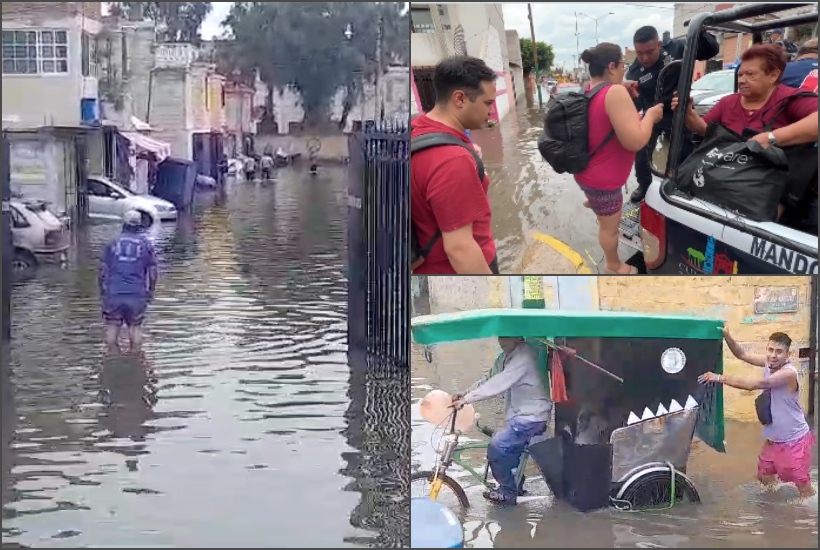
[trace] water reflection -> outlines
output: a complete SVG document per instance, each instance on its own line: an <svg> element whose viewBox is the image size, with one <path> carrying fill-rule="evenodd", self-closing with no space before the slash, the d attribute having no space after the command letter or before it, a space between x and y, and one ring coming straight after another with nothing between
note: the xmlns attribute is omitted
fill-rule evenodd
<svg viewBox="0 0 820 550"><path fill-rule="evenodd" d="M582 205L585 198L571 174L556 174L538 152L537 141L543 127L543 113L538 110L536 101L535 108L522 107L509 113L496 128L470 132L473 138L482 148L484 164L491 183L489 193L493 217L493 234L497 244L499 267L502 273L516 272L528 245L532 244L534 231L547 234L567 244L582 255L590 265L599 264L602 258L598 241L598 229L594 215ZM624 260L632 255L630 250L622 246L620 251ZM627 184L629 193L637 184L631 174Z"/></svg>
<svg viewBox="0 0 820 550"><path fill-rule="evenodd" d="M347 412L348 426L345 432L349 445L360 452L342 454L348 465L341 472L354 479L346 488L362 493L362 499L351 515L351 525L377 533L373 536L351 537L347 541L376 548L409 547L409 470L410 450L409 441L410 425L407 413L409 377L407 371L398 371L375 360L369 360L367 365L352 365L349 395L351 403Z"/></svg>
<svg viewBox="0 0 820 550"><path fill-rule="evenodd" d="M118 231L110 225L90 226L78 234L69 270L45 271L34 280L14 288L14 339L10 359L13 376L13 399L3 396L3 543L58 546L156 545L192 547L351 546L396 541L395 509L386 516L394 489L373 479L399 469L368 437L351 437L357 421L377 424L376 410L360 403L390 392L369 380L362 390L346 359L346 171L338 168L313 178L284 170L275 184L232 183L224 196L204 197L196 214L154 233L162 276L148 316L144 358L103 358L96 289L97 258L102 245ZM358 409L374 418L357 420ZM381 433L369 426L364 433Z"/></svg>

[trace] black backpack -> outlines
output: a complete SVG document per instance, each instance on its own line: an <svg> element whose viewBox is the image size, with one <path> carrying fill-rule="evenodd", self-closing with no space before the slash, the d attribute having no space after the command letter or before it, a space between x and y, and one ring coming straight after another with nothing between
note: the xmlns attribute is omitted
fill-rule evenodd
<svg viewBox="0 0 820 550"><path fill-rule="evenodd" d="M538 149L544 159L558 174L568 173L576 174L584 170L588 165L591 157L601 149L614 135L614 129L592 153L588 152L588 109L591 99L609 84L603 83L585 93L573 92L557 95L549 100L544 121L544 131L538 141Z"/></svg>
<svg viewBox="0 0 820 550"><path fill-rule="evenodd" d="M411 139L410 145L411 159L413 154L417 152L435 147L447 145L459 146L469 151L473 156L476 163L479 179L483 182L485 175L485 171L483 163L477 153L471 145L465 143L456 137L445 133L432 133L419 136ZM431 251L433 247L441 236L441 231L438 229L428 243L422 247L417 238L415 229L413 226L411 217L410 246L410 254L411 272L423 263L425 258Z"/></svg>

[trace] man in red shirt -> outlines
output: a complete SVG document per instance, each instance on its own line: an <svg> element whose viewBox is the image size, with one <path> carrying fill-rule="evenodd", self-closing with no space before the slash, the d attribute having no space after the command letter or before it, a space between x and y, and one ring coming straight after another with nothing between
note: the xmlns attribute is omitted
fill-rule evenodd
<svg viewBox="0 0 820 550"><path fill-rule="evenodd" d="M437 101L435 107L427 113L416 117L411 124L411 139L433 133L455 137L467 146L441 145L416 152L411 156L411 215L412 229L421 248L425 249L433 243L423 262L414 270L414 274L486 274L497 273L496 248L492 235L490 206L488 196L489 178L480 181L475 158L469 149L471 142L465 131L482 129L491 115L496 95L496 73L482 60L467 56L454 56L441 61L435 68L433 80Z"/></svg>

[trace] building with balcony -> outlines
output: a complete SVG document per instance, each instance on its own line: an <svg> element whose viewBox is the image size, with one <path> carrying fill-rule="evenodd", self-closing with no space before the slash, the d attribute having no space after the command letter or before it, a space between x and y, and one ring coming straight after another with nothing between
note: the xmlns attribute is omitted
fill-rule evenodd
<svg viewBox="0 0 820 550"><path fill-rule="evenodd" d="M497 73L497 95L492 117L497 120L504 118L515 103L513 79L510 68L507 34L505 30L501 4L435 4L413 3L410 8L412 33L411 38L411 113L430 111L436 101L432 83L433 69L438 62L451 55L468 55L482 59Z"/></svg>
<svg viewBox="0 0 820 550"><path fill-rule="evenodd" d="M106 118L127 127L132 116L150 125L152 138L170 144L173 157L194 161L195 136L221 134L225 125L225 78L217 74L212 63L200 61L201 51L190 43L157 43L154 23L149 21L132 21L111 17L107 21L105 57L102 61L104 79L116 93L109 100L120 100L116 109L106 100Z"/></svg>

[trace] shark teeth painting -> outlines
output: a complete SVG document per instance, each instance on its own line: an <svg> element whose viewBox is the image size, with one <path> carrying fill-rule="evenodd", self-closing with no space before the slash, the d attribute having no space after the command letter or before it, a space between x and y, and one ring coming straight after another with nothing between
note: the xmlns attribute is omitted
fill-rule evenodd
<svg viewBox="0 0 820 550"><path fill-rule="evenodd" d="M633 411L630 412L627 421L627 425L630 425L675 413L685 410L691 410L696 409L699 405L695 398L691 395L689 395L682 406L677 400L672 399L668 406L662 403L656 408L656 412L652 412L652 408L646 407L640 415Z"/></svg>

